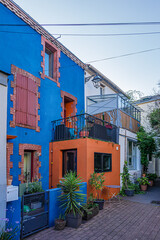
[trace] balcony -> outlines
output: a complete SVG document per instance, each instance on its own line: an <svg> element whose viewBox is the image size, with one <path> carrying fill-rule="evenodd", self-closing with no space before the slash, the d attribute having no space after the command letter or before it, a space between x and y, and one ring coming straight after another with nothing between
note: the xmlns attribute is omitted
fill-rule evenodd
<svg viewBox="0 0 160 240"><path fill-rule="evenodd" d="M117 143L118 128L114 125L110 123L93 116L88 114L81 114L74 116L65 118L53 121L52 122L52 127L53 125L52 132L52 141L58 141L75 139L84 138L86 137L95 139Z"/></svg>

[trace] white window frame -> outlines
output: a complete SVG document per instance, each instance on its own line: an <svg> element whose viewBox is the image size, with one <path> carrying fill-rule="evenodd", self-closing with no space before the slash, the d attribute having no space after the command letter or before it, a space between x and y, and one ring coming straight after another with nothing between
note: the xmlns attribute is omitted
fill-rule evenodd
<svg viewBox="0 0 160 240"><path fill-rule="evenodd" d="M127 155L128 169L131 170L136 170L137 168L137 151L136 142L130 139L127 139ZM130 156L129 152L129 142L133 143L132 144L132 152ZM129 163L129 158L131 158L131 160L132 164L130 166Z"/></svg>

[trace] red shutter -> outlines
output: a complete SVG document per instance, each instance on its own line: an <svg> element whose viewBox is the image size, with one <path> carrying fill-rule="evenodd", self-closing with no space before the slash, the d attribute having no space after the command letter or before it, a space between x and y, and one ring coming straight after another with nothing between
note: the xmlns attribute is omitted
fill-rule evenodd
<svg viewBox="0 0 160 240"><path fill-rule="evenodd" d="M22 75L22 74L17 73L16 84L16 86L18 86L22 88L27 89L27 83L28 85L27 81L28 83L28 78L27 77Z"/></svg>
<svg viewBox="0 0 160 240"><path fill-rule="evenodd" d="M27 124L27 77L26 77L22 75L17 73L16 86L16 112L15 116L16 120L16 123L23 124Z"/></svg>
<svg viewBox="0 0 160 240"><path fill-rule="evenodd" d="M15 113L16 119L16 123L21 124L27 125L29 126L36 127L36 101L37 95L36 97L37 90L37 86L35 81L30 78L29 78L18 73L17 72L16 85L16 115Z"/></svg>
<svg viewBox="0 0 160 240"><path fill-rule="evenodd" d="M29 78L28 81L28 94L27 111L27 124L33 127L36 127L36 88L37 88L36 84L33 80Z"/></svg>

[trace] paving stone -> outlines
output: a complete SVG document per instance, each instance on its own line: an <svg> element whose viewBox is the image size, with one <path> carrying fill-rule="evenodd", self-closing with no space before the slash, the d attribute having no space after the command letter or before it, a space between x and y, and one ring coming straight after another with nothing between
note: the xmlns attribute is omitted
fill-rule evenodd
<svg viewBox="0 0 160 240"><path fill-rule="evenodd" d="M160 206L156 206L151 204L127 201L128 200L121 200L120 204L113 203L105 204L105 209L99 212L97 216L81 225L78 229L66 228L62 231L55 231L54 228L49 228L27 238L29 240L65 240L100 240L104 239L105 240L160 240Z"/></svg>

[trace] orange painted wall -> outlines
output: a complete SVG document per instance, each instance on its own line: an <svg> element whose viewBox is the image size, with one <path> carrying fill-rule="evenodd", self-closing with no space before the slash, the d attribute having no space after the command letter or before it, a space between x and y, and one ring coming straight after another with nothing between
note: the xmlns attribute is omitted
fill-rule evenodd
<svg viewBox="0 0 160 240"><path fill-rule="evenodd" d="M112 171L110 172L106 172L105 175L105 185L120 185L120 145L109 142L107 142L86 138L81 138L79 139L68 140L66 141L54 142L50 143L50 172L49 171L50 177L49 186L52 187L56 187L62 177L62 151L65 150L73 149L77 149L77 174L81 177L83 181L87 182L88 190L88 195L92 190L90 186L89 187L89 182L90 176L94 171L94 154L95 152L104 153L108 153L112 154ZM110 194L111 196L111 191L110 189L108 193L108 188L105 187L102 194L102 198L107 199ZM114 190L112 191L117 192L120 190ZM52 170L52 178L51 175L51 168ZM51 164L52 160L54 164Z"/></svg>

